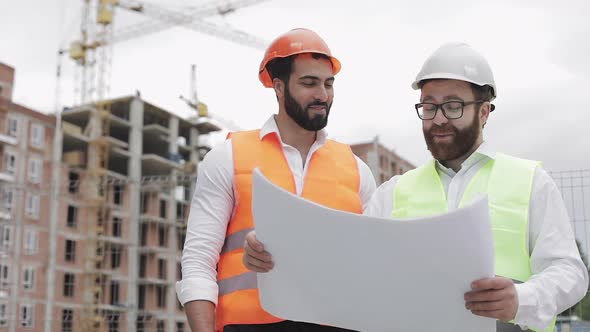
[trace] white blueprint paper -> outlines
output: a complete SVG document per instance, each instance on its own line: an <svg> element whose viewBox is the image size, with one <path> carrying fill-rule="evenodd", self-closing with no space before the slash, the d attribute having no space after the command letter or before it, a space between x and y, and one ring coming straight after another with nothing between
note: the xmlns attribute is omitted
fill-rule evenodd
<svg viewBox="0 0 590 332"><path fill-rule="evenodd" d="M275 266L270 272L257 274L262 307L268 312L284 319L317 323L367 332L400 331L414 331L493 332L496 327L495 320L476 316L465 308L463 296L473 280L494 276L494 253L487 198L483 196L467 207L433 217L402 220L367 217L329 209L300 198L271 183L256 169L253 182L253 213L257 237L273 256Z"/></svg>

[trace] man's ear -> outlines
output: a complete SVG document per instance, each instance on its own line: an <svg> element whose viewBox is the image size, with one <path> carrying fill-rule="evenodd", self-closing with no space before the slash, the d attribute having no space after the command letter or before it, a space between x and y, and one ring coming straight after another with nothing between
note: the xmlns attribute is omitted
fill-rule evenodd
<svg viewBox="0 0 590 332"><path fill-rule="evenodd" d="M489 102L485 102L481 105L479 114L480 120L481 125L482 123L482 128L485 127L485 123L486 124L490 114L491 110L491 103Z"/></svg>
<svg viewBox="0 0 590 332"><path fill-rule="evenodd" d="M285 84L282 80L278 78L274 78L272 82L273 86L274 91L275 89L275 94L280 98L284 97L285 91Z"/></svg>

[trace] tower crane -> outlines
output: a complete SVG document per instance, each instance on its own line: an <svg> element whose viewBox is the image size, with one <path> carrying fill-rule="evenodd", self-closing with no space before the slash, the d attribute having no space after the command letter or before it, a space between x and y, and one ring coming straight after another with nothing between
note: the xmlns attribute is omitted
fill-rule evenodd
<svg viewBox="0 0 590 332"><path fill-rule="evenodd" d="M206 18L218 15L224 15L245 7L269 0L213 0L181 12L165 8L145 1L127 0L83 0L81 35L79 39L71 43L68 53L81 69L80 80L76 93L77 101L82 104L104 99L109 91L110 68L112 61L112 46L117 43L161 31L173 26L180 26L249 47L263 49L267 42L240 30L226 25L219 25L206 20ZM113 31L113 24L115 12L118 8L146 16L148 20L118 31Z"/></svg>

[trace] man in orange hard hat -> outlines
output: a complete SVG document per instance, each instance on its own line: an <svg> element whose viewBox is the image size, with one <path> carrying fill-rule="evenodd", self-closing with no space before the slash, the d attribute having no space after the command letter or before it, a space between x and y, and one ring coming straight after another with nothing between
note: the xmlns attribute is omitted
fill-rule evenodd
<svg viewBox="0 0 590 332"><path fill-rule="evenodd" d="M177 283L176 288L179 300L184 305L189 323L193 331L226 331L341 331L339 328L285 320L271 315L262 309L259 300L255 273L248 270L243 263L243 244L247 233L253 230L251 203L252 171L257 167L274 183L305 198L331 208L360 214L368 203L375 188L374 178L368 166L353 154L349 146L327 139L325 130L334 95L334 77L340 70L341 64L331 53L327 45L315 32L305 29L294 29L282 35L271 43L260 65L259 78L264 86L274 89L278 103L278 114L271 116L259 130L232 133L223 144L210 151L200 165L189 217L185 244L182 259L182 280Z"/></svg>

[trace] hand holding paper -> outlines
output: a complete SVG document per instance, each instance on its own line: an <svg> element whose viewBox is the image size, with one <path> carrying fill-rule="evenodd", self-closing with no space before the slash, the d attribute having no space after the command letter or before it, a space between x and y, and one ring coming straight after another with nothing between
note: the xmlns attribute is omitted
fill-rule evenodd
<svg viewBox="0 0 590 332"><path fill-rule="evenodd" d="M250 270L256 272L268 272L273 266L270 253L264 250L264 245L259 241L257 239L255 235L255 231L252 231L247 234L245 238L245 242L243 260L244 265Z"/></svg>
<svg viewBox="0 0 590 332"><path fill-rule="evenodd" d="M303 199L277 187L265 179L259 171L255 171L253 186L253 211L257 237L272 255L275 266L270 272L257 275L262 307L273 315L286 319L324 324L363 331L495 331L495 320L476 316L465 308L464 293L469 291L472 280L494 277L493 246L487 199L481 198L468 207L443 215L403 221L392 219L373 218L332 210Z"/></svg>

